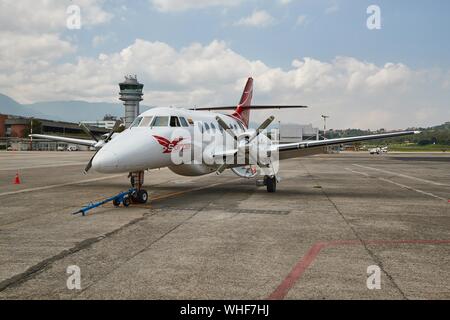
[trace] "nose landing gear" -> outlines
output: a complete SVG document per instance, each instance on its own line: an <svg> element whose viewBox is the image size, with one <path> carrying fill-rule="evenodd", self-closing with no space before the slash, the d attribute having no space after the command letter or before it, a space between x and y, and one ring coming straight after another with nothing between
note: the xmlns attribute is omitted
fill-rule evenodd
<svg viewBox="0 0 450 320"><path fill-rule="evenodd" d="M146 190L142 189L142 188L144 181L144 171L141 171L137 172L131 172L129 175L131 185L136 191L131 194L131 201L134 203L139 203L143 204L147 203L148 199L148 194Z"/></svg>

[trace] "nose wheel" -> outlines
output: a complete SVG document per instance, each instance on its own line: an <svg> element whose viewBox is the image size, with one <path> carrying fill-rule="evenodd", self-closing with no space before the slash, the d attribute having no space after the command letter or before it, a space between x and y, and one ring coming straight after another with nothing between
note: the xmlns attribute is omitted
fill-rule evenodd
<svg viewBox="0 0 450 320"><path fill-rule="evenodd" d="M133 172L129 174L130 181L132 188L136 189L136 190L131 196L131 201L134 203L139 203L143 204L147 203L148 199L148 194L146 190L142 189L142 187L144 183L144 171L139 171L141 172Z"/></svg>

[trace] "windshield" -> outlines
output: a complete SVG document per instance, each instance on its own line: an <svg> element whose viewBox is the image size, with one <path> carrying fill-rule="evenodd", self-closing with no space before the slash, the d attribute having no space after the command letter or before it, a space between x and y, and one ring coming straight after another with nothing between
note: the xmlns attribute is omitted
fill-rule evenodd
<svg viewBox="0 0 450 320"><path fill-rule="evenodd" d="M149 127L152 119L154 118L151 116L147 117L144 117L142 121L140 122L139 127Z"/></svg>
<svg viewBox="0 0 450 320"><path fill-rule="evenodd" d="M169 117L167 116L159 116L155 117L153 122L152 125L152 126L157 127L167 127L169 123Z"/></svg>
<svg viewBox="0 0 450 320"><path fill-rule="evenodd" d="M142 117L137 117L130 126L130 128L134 127L138 125L142 119Z"/></svg>

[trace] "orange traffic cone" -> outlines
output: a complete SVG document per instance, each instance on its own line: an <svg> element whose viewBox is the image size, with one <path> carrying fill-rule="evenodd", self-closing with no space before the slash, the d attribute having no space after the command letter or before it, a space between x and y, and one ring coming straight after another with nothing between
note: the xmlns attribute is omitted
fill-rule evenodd
<svg viewBox="0 0 450 320"><path fill-rule="evenodd" d="M14 180L14 184L19 185L17 184L21 184L21 182L18 171L17 172Z"/></svg>

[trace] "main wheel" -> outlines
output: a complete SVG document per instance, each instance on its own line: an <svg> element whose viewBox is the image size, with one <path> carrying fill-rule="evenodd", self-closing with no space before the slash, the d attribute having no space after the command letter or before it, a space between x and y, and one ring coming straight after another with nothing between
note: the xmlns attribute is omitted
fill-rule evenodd
<svg viewBox="0 0 450 320"><path fill-rule="evenodd" d="M277 184L276 177L272 177L266 176L265 179L267 190L269 193L273 193L276 192L276 188Z"/></svg>
<svg viewBox="0 0 450 320"><path fill-rule="evenodd" d="M148 199L148 194L146 190L140 190L137 192L137 196L138 202L143 204L147 203Z"/></svg>

